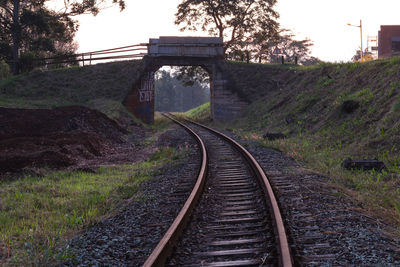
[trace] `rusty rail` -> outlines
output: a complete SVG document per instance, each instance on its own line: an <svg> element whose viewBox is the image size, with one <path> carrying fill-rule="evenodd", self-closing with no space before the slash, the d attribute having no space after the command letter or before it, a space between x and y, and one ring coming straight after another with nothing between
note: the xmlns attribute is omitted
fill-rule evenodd
<svg viewBox="0 0 400 267"><path fill-rule="evenodd" d="M164 266L165 262L172 250L174 244L175 244L187 223L190 213L201 195L207 173L207 156L205 147L199 136L186 126L180 122L164 114L163 115L165 116L186 129L191 135L195 137L197 141L200 145L203 152L202 161L202 167L195 186L191 194L177 217L153 252L146 261L143 266L149 267L152 266ZM203 128L221 137L235 147L247 160L260 180L264 190L268 196L270 203L267 204L271 209L274 219L274 223L280 258L279 259L280 266L287 267L293 266L293 260L291 255L287 237L279 207L271 185L260 165L246 149L238 143L229 137L215 130L201 124L192 121L186 120L187 121Z"/></svg>
<svg viewBox="0 0 400 267"><path fill-rule="evenodd" d="M231 138L226 135L204 125L189 120L185 120L210 131L221 137L238 148L239 152L243 154L249 163L254 169L257 175L262 182L262 183L270 201L269 205L271 209L274 219L274 223L277 234L277 239L279 246L280 258L280 262L281 266L285 267L289 267L293 266L293 262L283 221L280 211L279 206L274 193L271 185L269 181L264 172L259 164L249 152L241 145Z"/></svg>
<svg viewBox="0 0 400 267"><path fill-rule="evenodd" d="M204 144L200 137L196 133L186 126L178 121L164 114L162 114L181 126L187 131L195 138L201 149L202 153L202 162L197 181L190 195L176 218L161 240L146 261L143 266L147 267L154 266L164 266L165 262L167 258L170 254L173 246L179 237L189 219L191 212L196 204L202 193L206 178L207 174L207 166L208 158L206 149Z"/></svg>

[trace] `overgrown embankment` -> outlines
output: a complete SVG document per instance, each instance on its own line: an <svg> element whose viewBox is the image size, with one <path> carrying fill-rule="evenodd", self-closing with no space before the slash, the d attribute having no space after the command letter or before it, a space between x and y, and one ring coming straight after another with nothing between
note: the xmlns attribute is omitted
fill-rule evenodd
<svg viewBox="0 0 400 267"><path fill-rule="evenodd" d="M35 70L29 73L11 77L0 81L0 107L25 108L49 108L61 106L76 105L82 105L97 109L105 113L112 118L118 118L121 113L125 113L121 103L124 98L131 88L133 84L139 77L144 66L141 60L124 61L100 64L90 66L51 70L47 71Z"/></svg>
<svg viewBox="0 0 400 267"><path fill-rule="evenodd" d="M353 194L359 205L369 208L388 219L400 220L400 71L400 57L363 63L325 64L311 67L250 65L235 63L228 64L230 71L234 73L241 91L248 94L252 102L245 114L229 126L238 134L259 140L265 145L277 148L303 162L309 167L330 177L332 182L344 187L347 194ZM387 169L380 173L375 171L367 172L342 170L341 164L346 158L359 159L378 159L385 162ZM263 140L262 136L267 132L272 133L282 132L287 135L287 139L272 141Z"/></svg>

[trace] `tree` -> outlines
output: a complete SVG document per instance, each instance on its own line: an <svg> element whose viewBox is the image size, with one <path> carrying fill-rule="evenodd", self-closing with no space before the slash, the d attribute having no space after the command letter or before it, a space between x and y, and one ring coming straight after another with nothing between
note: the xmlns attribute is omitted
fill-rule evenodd
<svg viewBox="0 0 400 267"><path fill-rule="evenodd" d="M64 47L73 42L73 38L78 26L77 21L73 20L72 17L83 14L90 14L97 15L100 10L105 8L111 4L118 4L121 10L125 9L125 4L124 0L65 0L63 8L58 11L48 9L46 4L52 0L0 0L0 52L2 57L12 60L12 71L15 75L19 70L19 64L21 55L26 54L36 54L40 52L47 52L56 53L58 49Z"/></svg>
<svg viewBox="0 0 400 267"><path fill-rule="evenodd" d="M286 61L291 62L295 62L296 58L299 64L306 65L316 64L321 61L317 58L310 56L311 48L313 46L313 42L309 39L299 40L294 40L294 34L287 30L282 30L280 36L278 40L274 46L269 45L268 50L268 54L270 62L280 62L279 57L283 55ZM274 55L273 50L277 47L282 51L282 55Z"/></svg>
<svg viewBox="0 0 400 267"><path fill-rule="evenodd" d="M235 1L217 0L184 0L178 6L178 10L176 14L175 24L182 25L181 31L187 30L196 31L200 29L208 32L210 35L224 37L224 52L231 53L236 50L243 49L249 44L253 43L260 35L266 38L276 35L279 25L276 20L279 16L277 12L273 9L278 0L239 0Z"/></svg>
<svg viewBox="0 0 400 267"><path fill-rule="evenodd" d="M372 52L371 52L366 49L365 50L363 53L363 60L365 61L369 61L374 60L374 56ZM352 61L354 62L361 61L361 53L359 48L357 51L356 49L356 54L352 57Z"/></svg>

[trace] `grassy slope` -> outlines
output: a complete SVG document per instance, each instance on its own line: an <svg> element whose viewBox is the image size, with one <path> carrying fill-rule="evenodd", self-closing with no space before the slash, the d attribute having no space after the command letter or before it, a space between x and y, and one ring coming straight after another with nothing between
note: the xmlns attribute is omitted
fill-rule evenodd
<svg viewBox="0 0 400 267"><path fill-rule="evenodd" d="M90 66L61 69L46 71L35 70L29 73L16 76L0 81L0 106L5 107L28 108L49 108L57 106L76 105L82 105L97 109L103 112L112 118L118 118L123 113L127 114L121 103L121 102L134 83L138 78L144 66L141 61L121 61Z"/></svg>
<svg viewBox="0 0 400 267"><path fill-rule="evenodd" d="M239 90L248 93L248 97L252 102L245 114L227 127L235 129L236 133L249 138L259 139L262 144L282 150L304 163L309 167L330 177L332 183L343 187L347 194L352 194L358 204L370 209L377 215L400 225L400 77L400 57L364 63L326 64L311 67L251 65L232 63L225 66L239 82ZM356 159L364 158L369 159L377 158L384 161L388 170L381 173L346 171L341 168L341 162L348 157ZM288 135L288 139L271 142L262 140L262 135L267 132L282 132ZM343 103L350 100L357 101L360 106L352 112L346 112Z"/></svg>
<svg viewBox="0 0 400 267"><path fill-rule="evenodd" d="M187 118L193 119L199 121L204 121L209 119L210 117L210 102L207 102L202 105L188 111L184 113L184 116L189 117Z"/></svg>

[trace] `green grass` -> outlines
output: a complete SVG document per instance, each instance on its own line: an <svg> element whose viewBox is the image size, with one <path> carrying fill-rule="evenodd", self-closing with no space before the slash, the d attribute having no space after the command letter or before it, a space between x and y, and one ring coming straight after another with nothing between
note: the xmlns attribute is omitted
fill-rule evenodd
<svg viewBox="0 0 400 267"><path fill-rule="evenodd" d="M260 145L272 148L281 151L300 162L308 168L329 178L330 183L354 198L355 203L387 222L400 227L400 154L385 150L380 151L378 158L384 161L387 169L380 172L374 171L351 171L343 169L341 165L343 160L353 153L354 146L349 146L341 142L331 143L326 143L326 135L300 135L285 139L272 141L264 140L259 133L237 130L233 131L244 139L249 139L258 141Z"/></svg>
<svg viewBox="0 0 400 267"><path fill-rule="evenodd" d="M140 59L135 61L129 61L115 62L83 67L78 67L45 71L35 70L31 72L7 78L0 81L0 105L9 107L17 99L16 107L38 108L60 106L73 104L78 105L86 105L90 106L97 101L112 100L118 102L122 101L138 78L144 65Z"/></svg>
<svg viewBox="0 0 400 267"><path fill-rule="evenodd" d="M283 151L301 162L307 167L328 177L330 182L354 197L355 201L379 217L400 227L400 155L400 103L398 71L400 67L400 60L395 58L362 63L319 64L311 67L295 67L288 69L271 70L272 67L246 67L242 65L232 69L240 81L243 90L250 94L251 103L242 116L229 123L219 124L220 127L232 129L241 136L259 141L262 145L269 146ZM385 163L387 170L381 173L345 171L340 164L348 157L355 159L372 159L377 158ZM263 141L261 136L267 132L281 132L289 136L288 139L271 142ZM343 110L343 104L347 99L359 102L359 106L348 112ZM267 78L254 81L255 76ZM275 85L267 81L276 81Z"/></svg>
<svg viewBox="0 0 400 267"><path fill-rule="evenodd" d="M210 117L210 102L207 102L200 106L190 110L184 113L184 116L194 120L201 121L208 120Z"/></svg>
<svg viewBox="0 0 400 267"><path fill-rule="evenodd" d="M291 156L303 162L310 168L330 177L331 182L341 185L348 189L353 190L356 194L360 204L366 208L372 210L377 211L382 208L388 210L386 215L395 215L395 221L400 214L396 214L394 207L400 206L400 192L399 188L400 182L398 178L400 175L400 156L396 154L383 151L378 157L385 162L387 169L381 172L371 171L364 172L362 171L352 171L344 170L341 165L342 161L351 153L351 148L339 143L327 145L323 144L323 136L314 135L311 139L310 136L302 138L297 137L284 140L272 141L262 141L264 145L281 149ZM385 214L381 213L377 216L385 216ZM399 225L400 221L396 221Z"/></svg>
<svg viewBox="0 0 400 267"><path fill-rule="evenodd" d="M172 148L164 148L152 155L149 161L126 165L110 167L100 167L96 173L74 172L57 172L41 177L23 177L14 181L5 181L0 184L0 247L4 247L8 264L25 266L32 265L43 266L55 260L59 260L70 256L68 251L59 252L58 248L64 244L67 238L78 231L91 225L104 215L117 208L125 200L134 196L142 182L147 180L158 173L161 168L172 162L176 162L185 155L185 151L177 151Z"/></svg>
<svg viewBox="0 0 400 267"><path fill-rule="evenodd" d="M152 129L160 133L161 133L167 130L170 126L172 122L167 118L162 115L158 112L155 112L154 123L155 124L151 125ZM153 140L156 136L154 136L150 138Z"/></svg>

